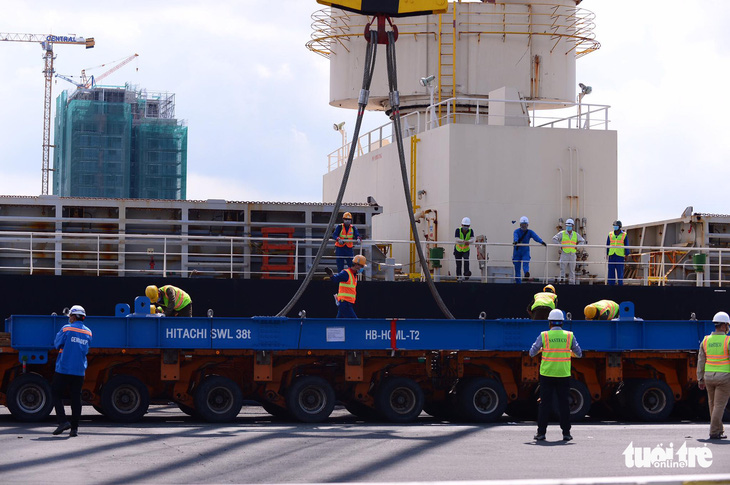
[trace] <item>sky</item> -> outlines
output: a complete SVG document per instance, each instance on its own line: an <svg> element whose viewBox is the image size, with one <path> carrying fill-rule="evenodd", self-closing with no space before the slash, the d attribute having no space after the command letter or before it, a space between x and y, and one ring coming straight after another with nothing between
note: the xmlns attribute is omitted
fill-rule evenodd
<svg viewBox="0 0 730 485"><path fill-rule="evenodd" d="M96 48L87 50L80 46L56 45L55 72L78 77L81 69L110 64L138 52L139 57L104 80L104 84L134 84L149 90L176 93L176 115L189 125L187 199L218 199L256 201L322 201L322 175L327 171L327 154L338 148L342 138L331 126L344 120L351 131L357 113L329 106L329 61L304 48L311 35L311 14L321 7L313 0L239 0L195 1L129 0L124 2L62 3L43 0L15 0L4 7L0 23L0 32L71 34L95 38ZM625 225L679 217L687 205L702 213L730 213L730 204L723 199L730 174L730 136L726 136L727 97L723 88L730 78L730 3L725 0L584 0L579 7L596 13L594 33L602 48L577 60L577 80L594 88L585 103L610 105L610 128L618 131L619 197L618 215ZM41 152L44 79L41 47L33 43L7 42L0 49L0 195L38 195L41 191ZM362 133L388 121L381 112L367 112ZM59 79L53 84L53 99L70 84ZM88 71L99 75L109 67Z"/></svg>

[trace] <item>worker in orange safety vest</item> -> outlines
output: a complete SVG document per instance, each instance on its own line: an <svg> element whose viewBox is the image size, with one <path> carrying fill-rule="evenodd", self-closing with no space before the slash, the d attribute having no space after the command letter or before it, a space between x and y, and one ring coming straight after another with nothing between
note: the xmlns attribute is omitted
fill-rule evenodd
<svg viewBox="0 0 730 485"><path fill-rule="evenodd" d="M335 253L338 272L342 271L346 265L352 267L352 259L354 255L353 246L355 241L361 242L361 237L356 227L352 223L352 214L349 212L344 212L342 223L336 226L331 237L335 240Z"/></svg>
<svg viewBox="0 0 730 485"><path fill-rule="evenodd" d="M339 283L339 288L338 292L335 296L338 308L337 318L358 318L354 311L354 305L356 300L357 276L366 268L366 258L362 255L356 255L352 260L352 266L347 268L335 275L329 266L325 270L331 280Z"/></svg>

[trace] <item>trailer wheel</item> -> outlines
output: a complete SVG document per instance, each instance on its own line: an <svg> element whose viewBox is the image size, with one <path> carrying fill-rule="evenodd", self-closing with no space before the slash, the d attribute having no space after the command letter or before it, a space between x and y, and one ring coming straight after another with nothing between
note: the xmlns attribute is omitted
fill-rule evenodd
<svg viewBox="0 0 730 485"><path fill-rule="evenodd" d="M17 375L9 385L7 395L7 406L14 417L20 421L27 422L36 422L44 419L51 413L53 406L51 391L51 387L47 380L38 374L30 373Z"/></svg>
<svg viewBox="0 0 730 485"><path fill-rule="evenodd" d="M654 422L666 420L671 413L675 403L675 399L670 387L664 382L656 379L647 379L633 382L627 391L627 397L630 410L636 418L642 421Z"/></svg>
<svg viewBox="0 0 730 485"><path fill-rule="evenodd" d="M324 379L318 376L301 376L295 380L289 389L286 396L287 408L293 417L302 422L312 423L326 420L330 415L334 409L335 403L335 393L330 384Z"/></svg>
<svg viewBox="0 0 730 485"><path fill-rule="evenodd" d="M358 401L348 401L345 405L346 410L356 417L368 421L376 421L380 416L376 410Z"/></svg>
<svg viewBox="0 0 730 485"><path fill-rule="evenodd" d="M479 422L493 422L503 415L507 406L507 396L503 386L499 381L487 378L476 377L467 379L460 383L456 391L457 404L459 413L462 418L468 421Z"/></svg>
<svg viewBox="0 0 730 485"><path fill-rule="evenodd" d="M376 395L375 402L375 407L382 416L390 422L403 423L414 421L420 414L423 408L424 400L424 394L420 387L416 382L409 378L401 377L390 377L383 381Z"/></svg>
<svg viewBox="0 0 730 485"><path fill-rule="evenodd" d="M582 382L572 378L571 377L569 385L569 399L570 421L574 422L582 420L588 413L591 407L591 395L586 385ZM553 402L553 413L557 416L559 416L559 412L556 398Z"/></svg>
<svg viewBox="0 0 730 485"><path fill-rule="evenodd" d="M233 420L239 413L243 404L243 400L242 393L239 387L235 382L228 378L220 376L209 376L202 381L195 393L195 406L198 413L204 420L211 422L225 422Z"/></svg>
<svg viewBox="0 0 730 485"><path fill-rule="evenodd" d="M144 383L135 377L126 375L118 375L113 377L102 386L101 401L101 407L104 415L113 421L129 423L139 421L147 412L150 401L148 390Z"/></svg>

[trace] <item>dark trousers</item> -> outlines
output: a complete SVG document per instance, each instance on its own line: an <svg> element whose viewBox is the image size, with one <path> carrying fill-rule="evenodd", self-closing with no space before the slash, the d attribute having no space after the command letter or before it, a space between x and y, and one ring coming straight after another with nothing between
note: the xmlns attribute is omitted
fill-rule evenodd
<svg viewBox="0 0 730 485"><path fill-rule="evenodd" d="M624 266L625 258L620 256L614 255L608 256L608 285L623 285Z"/></svg>
<svg viewBox="0 0 730 485"><path fill-rule="evenodd" d="M63 397L64 393L68 388L71 404L72 416L70 421L72 429L77 429L82 409L81 398L81 393L84 380L84 376L70 375L69 374L55 373L52 383L52 396L59 425L65 423L67 420L63 403Z"/></svg>
<svg viewBox="0 0 730 485"><path fill-rule="evenodd" d="M340 301L338 307L337 318L357 318L357 317L354 311L354 305L347 301Z"/></svg>
<svg viewBox="0 0 730 485"><path fill-rule="evenodd" d="M538 306L530 311L530 315L533 320L547 320L550 312L552 311L552 308L548 306Z"/></svg>
<svg viewBox="0 0 730 485"><path fill-rule="evenodd" d="M553 396L557 395L559 418L560 426L564 434L569 434L571 427L570 421L569 394L570 387L569 385L570 377L551 377L540 375L539 379L540 387L540 402L538 412L538 426L537 430L538 434L545 434L547 429L550 414L552 409L553 401Z"/></svg>
<svg viewBox="0 0 730 485"><path fill-rule="evenodd" d="M337 264L338 272L340 272L346 267L344 266L351 267L353 266L352 260L354 256L354 252L353 248L349 248L345 246L343 247L335 247L335 254L337 258Z"/></svg>
<svg viewBox="0 0 730 485"><path fill-rule="evenodd" d="M192 317L192 303L191 303L186 306L182 308L177 312L174 313L174 316L181 317Z"/></svg>
<svg viewBox="0 0 730 485"><path fill-rule="evenodd" d="M463 258L464 271L464 275L468 277L471 275L470 269L469 262L470 251L463 252L455 251L454 250L454 254L456 263L456 276L458 277L462 276L462 260Z"/></svg>

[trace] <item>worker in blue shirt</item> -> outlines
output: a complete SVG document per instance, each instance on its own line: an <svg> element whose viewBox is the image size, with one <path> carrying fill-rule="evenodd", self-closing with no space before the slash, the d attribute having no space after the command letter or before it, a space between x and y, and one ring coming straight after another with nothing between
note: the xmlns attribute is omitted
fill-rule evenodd
<svg viewBox="0 0 730 485"><path fill-rule="evenodd" d="M529 263L531 258L529 244L530 238L546 247L546 244L535 232L528 228L529 220L525 215L520 218L520 227L514 231L513 238L513 262L515 270L515 283L521 283L521 266L524 271L525 278L530 278L529 267Z"/></svg>
<svg viewBox="0 0 730 485"><path fill-rule="evenodd" d="M53 431L52 435L59 435L64 431L70 429L69 437L74 437L78 435L78 426L82 408L81 395L87 364L86 356L89 350L92 338L92 331L83 324L87 314L81 305L73 305L69 311L69 317L68 324L63 326L56 336L54 344L58 351L55 373L52 384L52 396L58 421L58 427ZM67 419L63 403L63 394L68 389L70 395L72 415L70 423Z"/></svg>
<svg viewBox="0 0 730 485"><path fill-rule="evenodd" d="M338 272L341 272L345 266L352 267L352 259L354 255L353 246L355 240L361 241L361 237L356 227L352 223L352 216L350 212L343 213L343 220L342 224L338 224L335 228L331 237L335 240L335 254L337 258L337 264Z"/></svg>

